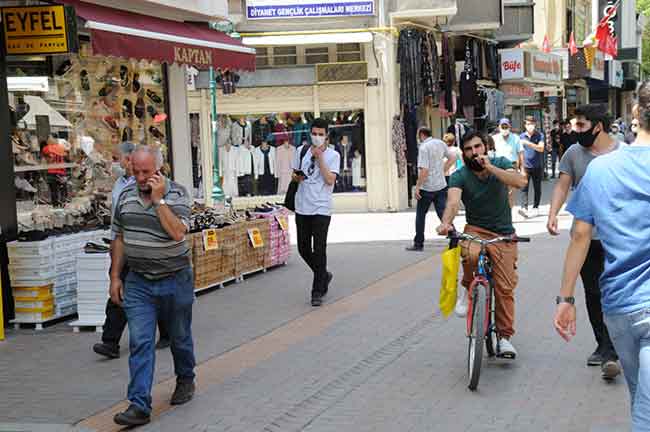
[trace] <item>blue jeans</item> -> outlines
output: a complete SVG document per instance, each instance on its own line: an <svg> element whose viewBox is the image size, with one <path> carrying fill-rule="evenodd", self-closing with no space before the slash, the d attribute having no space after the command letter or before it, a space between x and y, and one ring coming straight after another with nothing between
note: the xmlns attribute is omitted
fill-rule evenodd
<svg viewBox="0 0 650 432"><path fill-rule="evenodd" d="M650 431L650 308L645 308L635 312L626 314L605 314L604 318L612 341L619 357L628 386L630 392L633 432Z"/></svg>
<svg viewBox="0 0 650 432"><path fill-rule="evenodd" d="M177 381L193 381L194 377L195 357L191 330L192 314L192 305L194 300L193 275L190 267L161 280L150 280L132 271L126 277L123 307L127 315L130 339L130 354L129 361L130 381L128 389L128 400L146 413L151 413L151 393L155 362L155 337L157 320L159 315L168 323L172 353Z"/></svg>
<svg viewBox="0 0 650 432"><path fill-rule="evenodd" d="M425 236L425 224L426 216L432 203L433 203L437 216L441 221L446 205L448 188L446 186L444 189L434 192L420 190L421 198L417 201L416 218L416 234L414 240L414 247L423 247Z"/></svg>

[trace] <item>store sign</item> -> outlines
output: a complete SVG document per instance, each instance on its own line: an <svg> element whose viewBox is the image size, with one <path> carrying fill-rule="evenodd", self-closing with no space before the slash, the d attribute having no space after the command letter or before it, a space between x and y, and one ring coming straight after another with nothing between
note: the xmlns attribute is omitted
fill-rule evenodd
<svg viewBox="0 0 650 432"><path fill-rule="evenodd" d="M246 12L247 18L251 20L258 19L310 18L350 16L371 16L375 14L374 5L374 0L322 0L318 1L310 0L246 0Z"/></svg>
<svg viewBox="0 0 650 432"><path fill-rule="evenodd" d="M288 231L289 228L288 223L287 216L285 215L276 215L275 218L278 223L278 224L282 231Z"/></svg>
<svg viewBox="0 0 650 432"><path fill-rule="evenodd" d="M59 54L69 52L70 31L66 21L66 9L63 5L53 6L7 7L2 9L2 22L4 30L6 53L12 55Z"/></svg>
<svg viewBox="0 0 650 432"><path fill-rule="evenodd" d="M218 235L216 229L207 229L202 231L203 243L204 249L205 251L216 250L219 248Z"/></svg>
<svg viewBox="0 0 650 432"><path fill-rule="evenodd" d="M596 50L591 69L590 76L592 79L603 80L605 79L605 58L603 52L599 50Z"/></svg>
<svg viewBox="0 0 650 432"><path fill-rule="evenodd" d="M186 64L202 66L212 66L212 52L209 50L194 48L178 47L174 46L174 62L180 64Z"/></svg>
<svg viewBox="0 0 650 432"><path fill-rule="evenodd" d="M608 62L608 66L609 84L613 87L619 88L623 87L624 81L624 75L621 61L613 60Z"/></svg>
<svg viewBox="0 0 650 432"><path fill-rule="evenodd" d="M506 97L511 98L530 98L534 97L534 90L531 85L515 84L503 84L498 88L504 92Z"/></svg>
<svg viewBox="0 0 650 432"><path fill-rule="evenodd" d="M264 243L263 238L259 229L260 228L253 228L247 230L249 238L250 241L253 248L256 249L264 246Z"/></svg>
<svg viewBox="0 0 650 432"><path fill-rule="evenodd" d="M561 57L557 55L538 52L530 53L530 60L529 77L535 79L545 81L553 81L557 82L562 80L562 62Z"/></svg>
<svg viewBox="0 0 650 432"><path fill-rule="evenodd" d="M525 75L524 70L524 50L504 50L500 52L501 58L500 64L501 74L501 80L510 80L523 79Z"/></svg>

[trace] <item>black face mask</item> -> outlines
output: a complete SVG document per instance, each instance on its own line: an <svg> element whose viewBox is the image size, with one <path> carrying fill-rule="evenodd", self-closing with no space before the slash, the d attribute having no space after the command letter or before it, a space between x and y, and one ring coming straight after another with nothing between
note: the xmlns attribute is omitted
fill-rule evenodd
<svg viewBox="0 0 650 432"><path fill-rule="evenodd" d="M475 172L480 172L484 170L483 164L482 166L477 157L468 158L464 156L463 157L466 166L470 168L470 170L471 170Z"/></svg>
<svg viewBox="0 0 650 432"><path fill-rule="evenodd" d="M592 147L599 133L595 135L593 133L595 126L591 126L593 127L584 132L576 132L577 140L580 145L587 148Z"/></svg>

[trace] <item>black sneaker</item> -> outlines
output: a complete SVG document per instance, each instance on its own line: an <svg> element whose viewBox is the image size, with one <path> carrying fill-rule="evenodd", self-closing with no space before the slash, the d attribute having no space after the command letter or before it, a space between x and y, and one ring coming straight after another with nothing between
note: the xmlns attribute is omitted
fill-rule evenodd
<svg viewBox="0 0 650 432"><path fill-rule="evenodd" d="M170 339L168 338L160 338L157 344L156 345L156 350L158 350L165 349L170 347Z"/></svg>
<svg viewBox="0 0 650 432"><path fill-rule="evenodd" d="M406 246L405 250L408 251L422 252L423 250L423 246L418 246L415 245L407 247Z"/></svg>
<svg viewBox="0 0 650 432"><path fill-rule="evenodd" d="M601 366L603 363L603 357L598 348L588 357L587 361L587 365L590 366Z"/></svg>
<svg viewBox="0 0 650 432"><path fill-rule="evenodd" d="M193 381L188 382L180 381L175 384L177 385L171 398L170 405L180 405L184 404L188 402L193 398L195 390L195 385Z"/></svg>
<svg viewBox="0 0 650 432"><path fill-rule="evenodd" d="M322 301L322 296L312 296L311 303L312 306L314 307L318 307L322 306L323 300Z"/></svg>
<svg viewBox="0 0 650 432"><path fill-rule="evenodd" d="M98 343L93 346L93 351L98 354L106 357L110 359L115 359L120 357L119 345L110 344L102 342L103 343Z"/></svg>
<svg viewBox="0 0 650 432"><path fill-rule="evenodd" d="M150 415L141 410L137 407L135 405L131 404L125 412L119 413L114 416L114 422L121 426L127 426L131 427L138 426L146 424L150 422Z"/></svg>

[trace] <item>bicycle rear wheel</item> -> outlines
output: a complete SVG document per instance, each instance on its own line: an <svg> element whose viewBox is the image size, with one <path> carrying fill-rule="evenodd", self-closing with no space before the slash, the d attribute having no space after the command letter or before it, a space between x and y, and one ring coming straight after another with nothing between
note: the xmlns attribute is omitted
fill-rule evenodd
<svg viewBox="0 0 650 432"><path fill-rule="evenodd" d="M485 335L486 294L488 290L483 284L477 284L474 288L471 315L472 313L472 323L469 337L468 352L468 373L469 381L468 388L473 391L477 388L480 376L483 351L483 346Z"/></svg>

